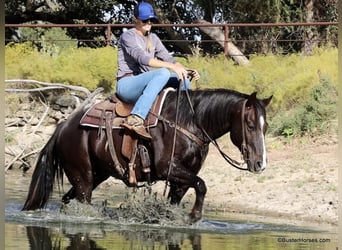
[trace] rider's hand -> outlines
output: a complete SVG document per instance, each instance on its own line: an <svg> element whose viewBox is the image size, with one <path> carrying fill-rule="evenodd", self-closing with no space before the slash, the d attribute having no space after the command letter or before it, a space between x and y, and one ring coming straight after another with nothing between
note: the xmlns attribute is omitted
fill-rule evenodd
<svg viewBox="0 0 342 250"><path fill-rule="evenodd" d="M177 74L179 79L185 79L187 77L188 73L187 69L182 65L179 63L177 63L173 65L172 70Z"/></svg>
<svg viewBox="0 0 342 250"><path fill-rule="evenodd" d="M191 76L194 80L198 81L200 78L200 76L197 70L193 69L192 71L191 69Z"/></svg>

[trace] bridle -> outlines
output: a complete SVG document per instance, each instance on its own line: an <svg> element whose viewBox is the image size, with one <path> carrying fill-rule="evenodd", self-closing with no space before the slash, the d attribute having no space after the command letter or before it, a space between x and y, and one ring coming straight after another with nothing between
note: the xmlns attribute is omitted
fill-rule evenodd
<svg viewBox="0 0 342 250"><path fill-rule="evenodd" d="M241 114L242 138L241 151L244 161L242 164L246 163L246 162L248 158L247 152L248 153L247 149L246 138L245 131L246 131L245 114L247 100L248 99L244 100L242 107Z"/></svg>
<svg viewBox="0 0 342 250"><path fill-rule="evenodd" d="M239 170L248 171L248 168L243 168L242 166L246 164L247 160L247 150L246 141L245 128L246 130L245 123L245 119L244 115L246 107L247 100L244 100L241 111L242 140L241 149L242 156L243 162L239 162L233 159L225 153L222 150L216 140L212 139L205 130L202 126L199 126L203 133L216 148L224 159L231 165ZM189 97L188 95L188 100L190 104L191 107L192 105ZM195 113L194 112L193 108L191 108L193 113Z"/></svg>
<svg viewBox="0 0 342 250"><path fill-rule="evenodd" d="M245 114L247 99L243 101L241 112L242 139L241 150L243 162L239 162L233 159L225 153L222 150L216 140L212 139L209 135L204 128L197 123L197 125L205 136L216 148L224 159L231 165L239 170L248 171L248 167L244 169L242 166L246 164L248 155L247 154L246 136L245 132L246 128L245 123ZM178 88L177 100L176 109L175 134L173 142L175 146L176 129L180 131L191 139L197 142L200 141L204 142L196 136L190 132L178 126L177 122L179 105L180 88ZM185 89L187 100L190 106L191 111L194 116L195 112L190 98L188 89ZM170 164L172 163L174 151L173 147ZM194 137L197 138L198 139L194 139ZM169 170L172 168L170 166ZM186 131L186 133L183 132Z"/></svg>

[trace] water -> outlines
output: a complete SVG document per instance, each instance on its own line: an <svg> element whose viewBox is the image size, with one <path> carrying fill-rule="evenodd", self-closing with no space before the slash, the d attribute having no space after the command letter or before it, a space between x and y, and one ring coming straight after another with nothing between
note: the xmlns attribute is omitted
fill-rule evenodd
<svg viewBox="0 0 342 250"><path fill-rule="evenodd" d="M5 233L5 249L40 249L44 250L53 249L188 249L251 249L255 250L262 249L337 249L337 233L329 231L323 231L316 228L302 228L293 226L237 220L221 215L204 214L203 219L195 224L188 224L187 219L188 208L176 207L169 205L159 197L153 195L143 199L132 196L127 198L124 192L114 194L107 190L95 193L93 206L86 205L73 202L61 209L58 194L53 196L46 210L21 212L30 180L27 175L16 179L7 174L6 178ZM110 198L109 200L104 200L104 196Z"/></svg>

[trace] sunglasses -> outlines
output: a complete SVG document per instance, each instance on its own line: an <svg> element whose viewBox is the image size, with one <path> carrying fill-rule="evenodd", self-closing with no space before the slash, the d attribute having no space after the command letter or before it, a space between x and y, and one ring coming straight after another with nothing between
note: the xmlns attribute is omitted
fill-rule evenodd
<svg viewBox="0 0 342 250"><path fill-rule="evenodd" d="M152 25L155 21L152 17L151 19L143 20L142 19L142 23L146 24L151 23Z"/></svg>

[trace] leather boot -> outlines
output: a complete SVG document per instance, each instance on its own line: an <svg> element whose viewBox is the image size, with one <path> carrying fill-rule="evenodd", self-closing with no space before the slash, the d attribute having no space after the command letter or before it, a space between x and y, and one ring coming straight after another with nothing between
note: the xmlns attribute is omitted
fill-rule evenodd
<svg viewBox="0 0 342 250"><path fill-rule="evenodd" d="M145 139L150 140L152 139L152 136L149 134L144 126L144 120L138 116L136 115L131 115L127 117L126 121L122 124L120 125L122 126L131 130L132 130Z"/></svg>

